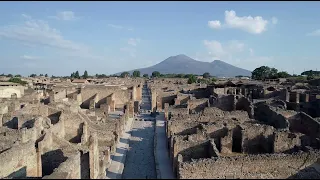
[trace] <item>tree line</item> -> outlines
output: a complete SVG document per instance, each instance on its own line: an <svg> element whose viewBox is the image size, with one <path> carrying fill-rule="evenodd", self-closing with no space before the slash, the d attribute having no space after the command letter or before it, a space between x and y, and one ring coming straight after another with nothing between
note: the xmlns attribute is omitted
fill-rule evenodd
<svg viewBox="0 0 320 180"><path fill-rule="evenodd" d="M320 71L316 71L310 70L302 72L300 75L294 74L292 74L292 75L285 71L279 71L275 68L273 68L266 66L262 66L257 68L253 71L252 72L252 77L250 78L257 80L273 79L282 78L298 78L302 79L306 77L307 80L315 79L320 77Z"/></svg>

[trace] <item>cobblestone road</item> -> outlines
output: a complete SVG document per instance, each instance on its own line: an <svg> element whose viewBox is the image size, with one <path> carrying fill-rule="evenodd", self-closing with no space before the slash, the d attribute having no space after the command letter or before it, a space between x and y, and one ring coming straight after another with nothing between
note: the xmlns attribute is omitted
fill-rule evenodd
<svg viewBox="0 0 320 180"><path fill-rule="evenodd" d="M156 175L154 155L154 134L155 122L153 118L148 114L141 114L134 123L132 127L131 137L129 144L129 150L127 154L126 160L122 177L124 179L134 179L138 178L145 179L156 179ZM146 86L144 86L143 91L143 97L141 108L144 110L150 110L150 101L148 92Z"/></svg>

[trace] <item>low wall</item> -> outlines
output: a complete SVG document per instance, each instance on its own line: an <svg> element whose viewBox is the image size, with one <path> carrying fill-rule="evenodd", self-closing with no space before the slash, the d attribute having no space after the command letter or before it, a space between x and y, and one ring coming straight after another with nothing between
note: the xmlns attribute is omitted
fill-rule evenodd
<svg viewBox="0 0 320 180"><path fill-rule="evenodd" d="M313 164L318 160L319 156L319 152L310 152L308 153L284 154L277 154L255 155L232 157L225 157L206 159L195 160L194 162L183 162L179 165L178 174L178 178L183 179L223 179L227 178L242 179L262 179L275 178L284 179L290 177L290 176L299 172L299 170L303 169ZM309 172L305 172L306 174Z"/></svg>

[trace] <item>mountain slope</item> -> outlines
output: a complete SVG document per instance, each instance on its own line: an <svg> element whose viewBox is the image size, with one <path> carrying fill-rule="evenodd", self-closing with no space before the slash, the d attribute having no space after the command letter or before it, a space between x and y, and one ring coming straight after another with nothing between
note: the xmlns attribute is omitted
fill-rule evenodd
<svg viewBox="0 0 320 180"><path fill-rule="evenodd" d="M176 74L182 73L183 74L196 74L201 75L206 72L209 72L212 76L225 77L233 77L239 75L247 76L251 76L251 71L250 71L240 68L234 66L219 60L216 60L210 63L211 62L204 62L195 60L185 55L178 55L176 56L172 56L157 64L146 68L137 69L135 69L140 71L141 75L146 74L147 74L151 75L153 71L158 71L163 74L175 73ZM131 73L135 70L130 70L132 71L127 72Z"/></svg>

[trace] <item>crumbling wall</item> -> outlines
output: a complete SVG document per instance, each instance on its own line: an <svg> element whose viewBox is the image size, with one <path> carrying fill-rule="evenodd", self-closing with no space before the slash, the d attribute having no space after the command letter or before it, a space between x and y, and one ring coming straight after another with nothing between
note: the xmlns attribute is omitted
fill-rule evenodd
<svg viewBox="0 0 320 180"><path fill-rule="evenodd" d="M65 139L71 142L78 143L80 143L82 130L81 127L81 125L83 122L79 116L80 116L79 114L68 112L63 112L60 117L60 121L61 119L64 123L64 128L68 130L66 131L65 132Z"/></svg>
<svg viewBox="0 0 320 180"><path fill-rule="evenodd" d="M303 112L301 112L289 119L290 125L290 130L295 131L293 132L298 132L311 136L316 137L320 137L320 123L316 120L310 116Z"/></svg>
<svg viewBox="0 0 320 180"><path fill-rule="evenodd" d="M188 107L190 112L199 112L204 110L206 106L207 108L209 103L208 100L209 99L204 98L202 99L193 99L188 101Z"/></svg>
<svg viewBox="0 0 320 180"><path fill-rule="evenodd" d="M254 108L252 104L248 98L244 97L239 97L241 98L237 99L236 106L236 110L242 110L247 111L248 114L250 118L254 118Z"/></svg>
<svg viewBox="0 0 320 180"><path fill-rule="evenodd" d="M301 146L301 138L302 134L287 132L289 131L276 131L274 134L274 153L287 152L294 152L296 148Z"/></svg>
<svg viewBox="0 0 320 180"><path fill-rule="evenodd" d="M228 157L224 157L207 159L202 159L196 160L192 162L184 162L180 163L178 170L178 178L183 179L224 179L228 178L235 179L267 179L271 178L284 179L290 177L290 176L299 172L299 170L303 169L313 164L318 160L319 156L319 152L310 152L306 153L286 154L249 155L249 156ZM305 171L305 175L309 174Z"/></svg>
<svg viewBox="0 0 320 180"><path fill-rule="evenodd" d="M66 89L62 89L58 91L53 91L49 93L49 101L52 102L57 102L61 101L67 97L67 91Z"/></svg>
<svg viewBox="0 0 320 180"><path fill-rule="evenodd" d="M17 98L21 98L24 94L24 87L22 86L0 86L0 98L11 98L11 95L16 94Z"/></svg>
<svg viewBox="0 0 320 180"><path fill-rule="evenodd" d="M283 128L287 128L289 127L289 123L286 117L283 115L272 109L271 108L271 107L266 104L260 104L255 107L254 112L255 119L256 119L263 122L276 128L282 129Z"/></svg>
<svg viewBox="0 0 320 180"><path fill-rule="evenodd" d="M0 165L0 178L19 178L34 177L38 177L37 162L37 154L36 149L34 145L34 142L30 141L29 142L20 144L12 147L12 148L0 154L0 161L2 162Z"/></svg>
<svg viewBox="0 0 320 180"><path fill-rule="evenodd" d="M242 126L242 149L244 153L254 154L259 153L273 153L274 138L274 134L273 133L275 130L272 126L256 124L246 124L246 126Z"/></svg>
<svg viewBox="0 0 320 180"><path fill-rule="evenodd" d="M222 96L218 96L218 98L213 102L213 106L225 111L230 111L235 110L235 96L233 95L220 95Z"/></svg>

